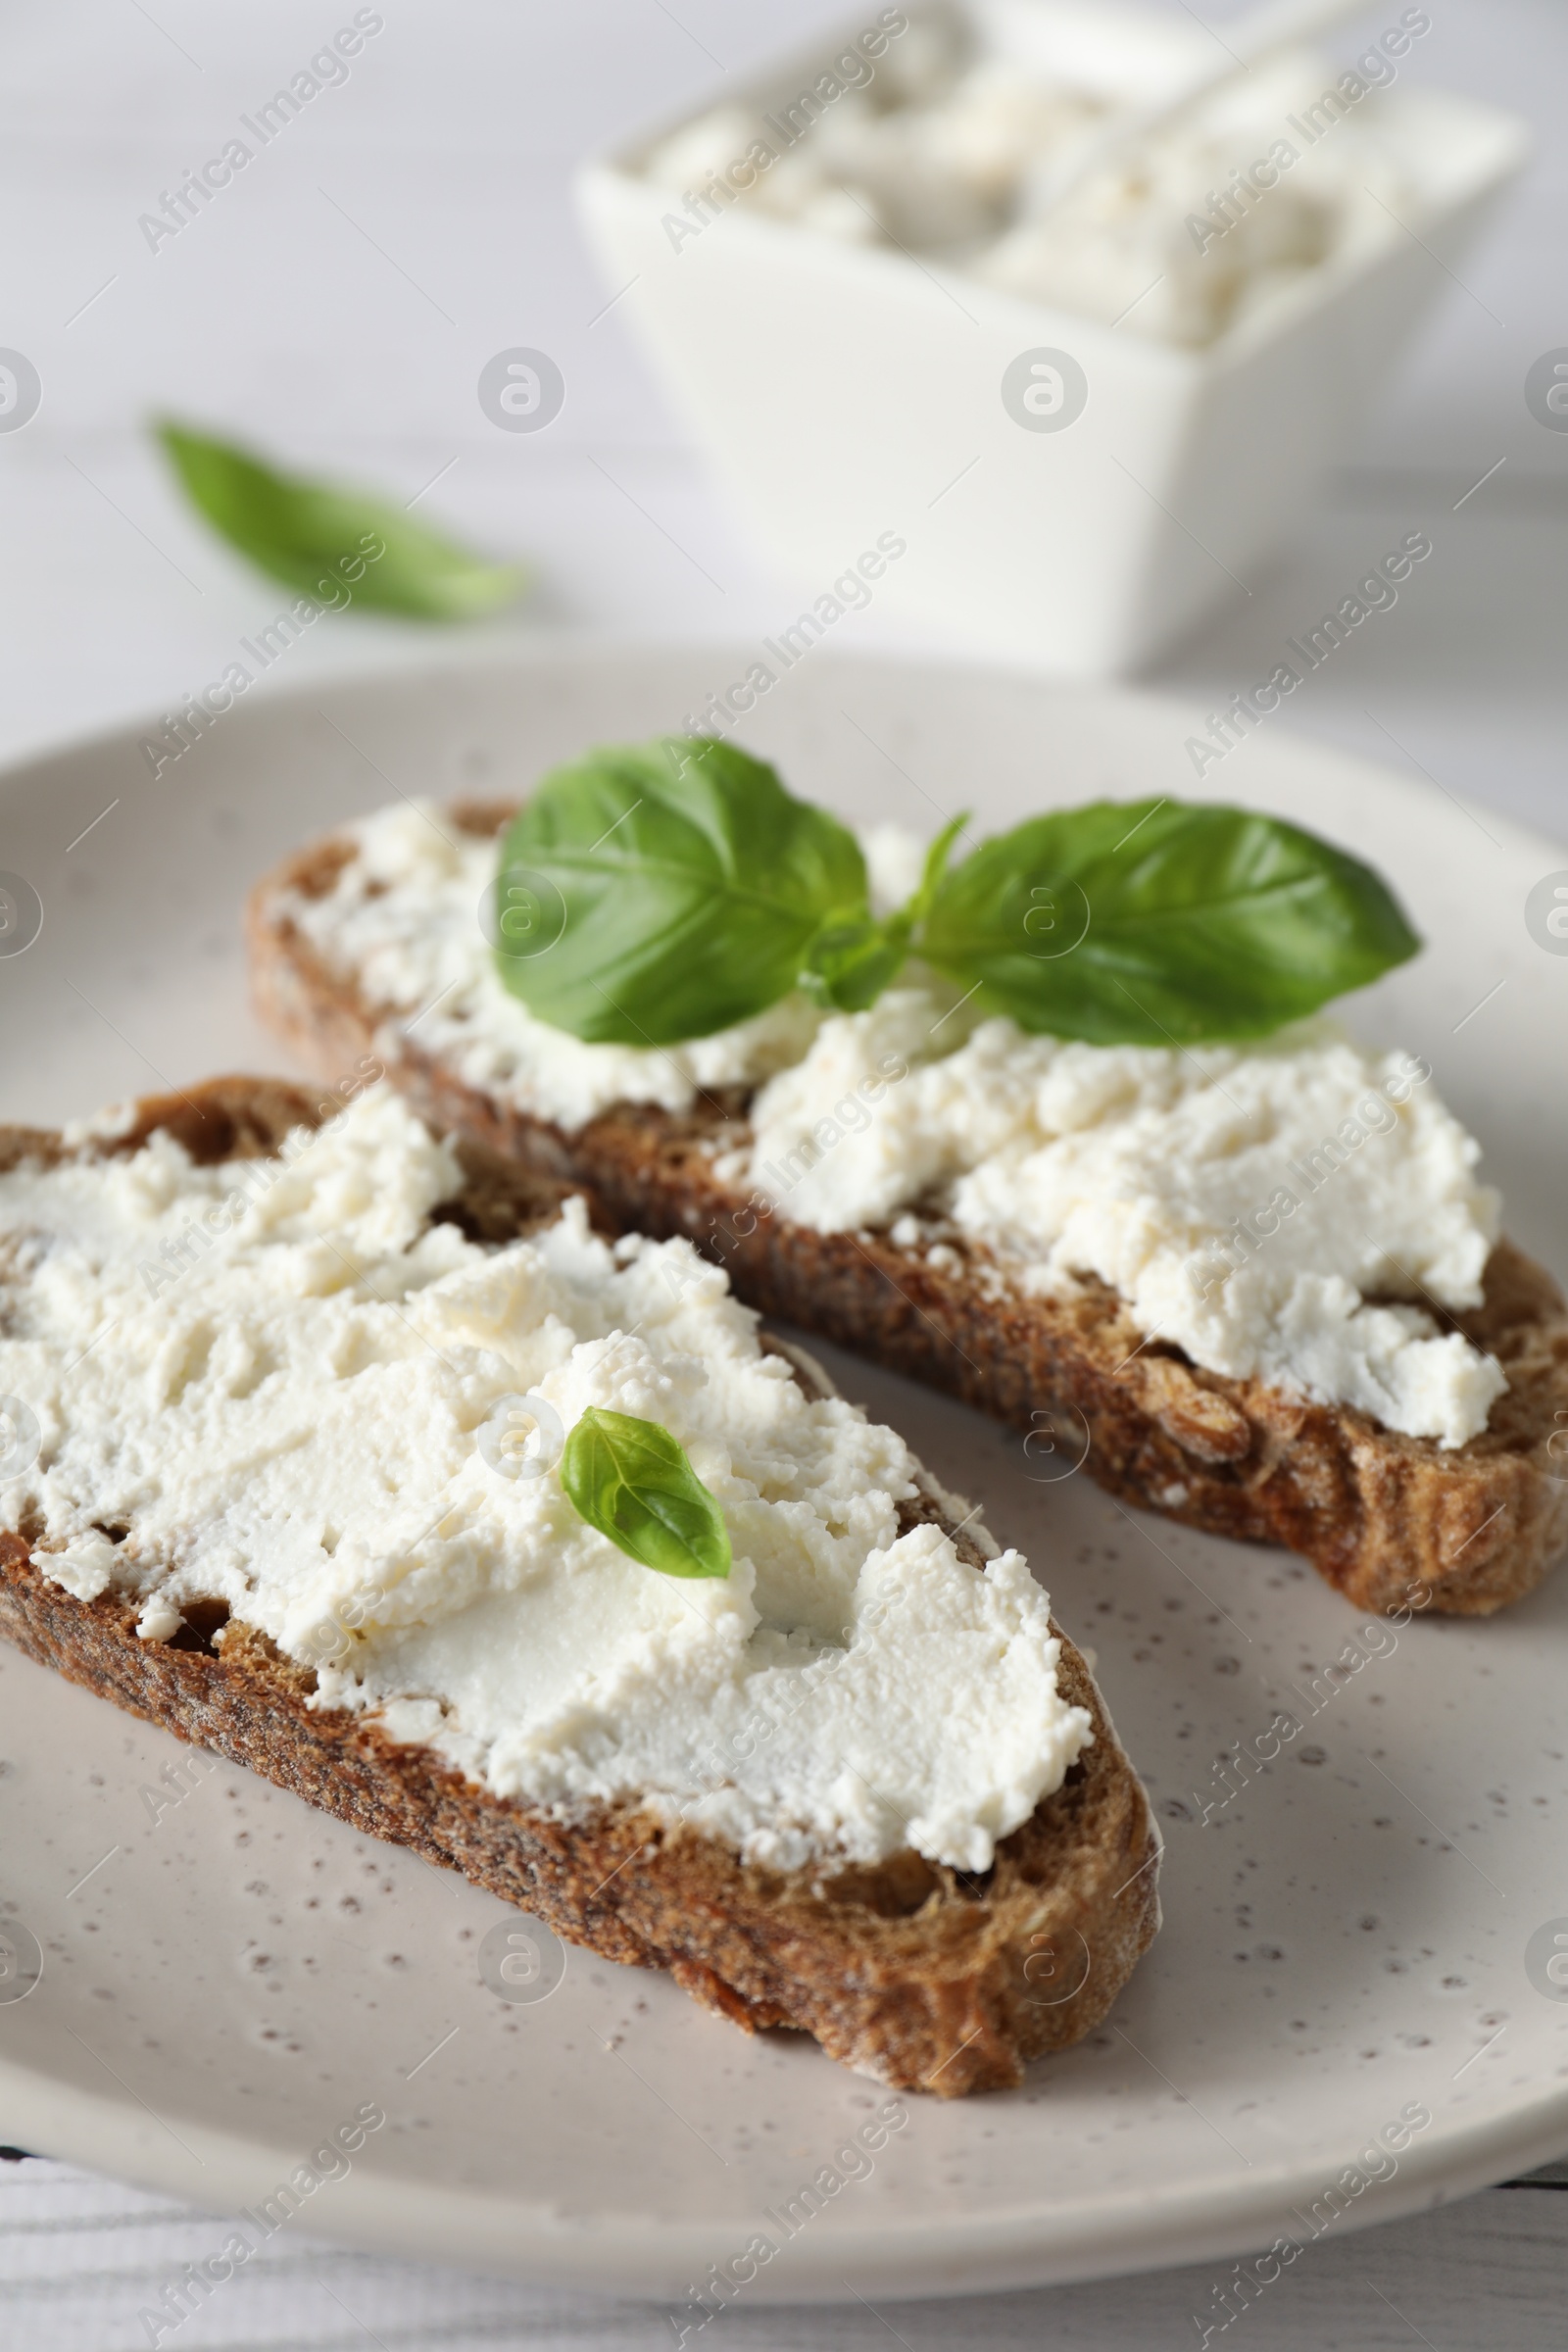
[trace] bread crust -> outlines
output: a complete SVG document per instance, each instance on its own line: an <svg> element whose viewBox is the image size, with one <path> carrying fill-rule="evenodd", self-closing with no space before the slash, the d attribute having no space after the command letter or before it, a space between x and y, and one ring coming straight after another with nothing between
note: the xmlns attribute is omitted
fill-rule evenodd
<svg viewBox="0 0 1568 2352"><path fill-rule="evenodd" d="M373 1047L391 1078L435 1127L475 1140L515 1167L592 1187L621 1228L685 1237L728 1268L736 1294L750 1303L960 1397L1027 1433L1050 1417L1087 1447L1084 1466L1109 1493L1207 1532L1295 1549L1359 1608L1487 1615L1532 1592L1568 1545L1568 1312L1553 1278L1504 1239L1492 1252L1481 1308L1439 1319L1496 1355L1509 1379L1485 1431L1455 1450L1386 1429L1368 1415L1197 1368L1178 1348L1144 1337L1117 1293L1088 1278L1063 1297L1032 1297L995 1253L956 1229L931 1229L914 1250L898 1247L887 1229L823 1234L777 1214L760 1219L745 1193L714 1177L712 1143L722 1129L726 1151L746 1142L743 1096L710 1097L686 1116L625 1103L569 1132L470 1088L420 1047L391 1008L365 1002L352 973L334 969L294 921L292 903L324 895L353 847L342 834L307 847L254 888L246 921L257 1010L308 1065L325 1071ZM496 804L463 804L448 812L460 829L491 836L514 812ZM935 1239L947 1246L935 1266L926 1251Z"/></svg>
<svg viewBox="0 0 1568 2352"><path fill-rule="evenodd" d="M776 1872L742 1863L732 1846L687 1825L670 1826L634 1803L583 1806L568 1816L492 1794L429 1749L391 1741L373 1718L313 1705L317 1677L237 1619L201 1633L191 1621L171 1642L136 1638L137 1603L111 1591L85 1603L47 1579L23 1535L0 1532L0 1633L32 1657L126 1709L245 1765L366 1833L406 1845L544 1920L562 1936L623 1964L665 1967L694 1998L748 2030L784 2026L811 2033L831 2056L897 2088L949 2095L1017 2084L1027 2061L1075 2042L1102 2019L1157 1927L1157 1837L1147 1801L1081 1656L1061 1632L1060 1689L1092 1717L1094 1739L1059 1788L997 1848L992 1870L970 1877L903 1850L875 1866ZM293 1124L316 1124L339 1104L286 1082L230 1078L140 1103L122 1131L71 1146L49 1130L0 1129L0 1164L127 1152L164 1127L205 1161L270 1151ZM471 1231L499 1240L555 1213L568 1186L519 1175L463 1144L467 1186L451 1212ZM933 1487L900 1515L943 1525L977 1571L983 1558Z"/></svg>

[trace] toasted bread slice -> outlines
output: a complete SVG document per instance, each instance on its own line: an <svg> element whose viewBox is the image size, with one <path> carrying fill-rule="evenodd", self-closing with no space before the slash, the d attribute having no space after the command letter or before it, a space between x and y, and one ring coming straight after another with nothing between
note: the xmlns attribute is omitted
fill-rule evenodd
<svg viewBox="0 0 1568 2352"><path fill-rule="evenodd" d="M544 1920L563 1936L622 1964L665 1967L695 1998L745 2028L789 2027L811 2033L833 2057L895 2087L949 2095L1016 2084L1027 2061L1075 2042L1102 2019L1157 1927L1157 1839L1147 1799L1110 1724L1084 1659L1060 1631L1059 1691L1091 1714L1093 1738L1056 1791L997 1846L991 1869L969 1876L902 1849L876 1865L777 1872L746 1863L720 1838L625 1802L562 1813L495 1795L428 1748L392 1740L372 1717L311 1706L317 1677L217 1604L186 1608L184 1627L169 1642L137 1638L137 1602L112 1591L80 1601L33 1565L26 1528L0 1536L0 1631L29 1655L125 1708L236 1760L365 1832L408 1846ZM270 1153L292 1127L317 1124L339 1105L282 1081L229 1078L139 1103L123 1126L75 1144L43 1130L0 1129L0 1167L133 1152L162 1128L203 1163ZM466 1189L445 1210L474 1239L505 1241L555 1215L567 1187L519 1173L479 1147L460 1146ZM938 1523L976 1570L988 1554L956 1521L962 1507L928 1484L900 1519ZM814 1369L790 1355L798 1379L812 1390Z"/></svg>
<svg viewBox="0 0 1568 2352"><path fill-rule="evenodd" d="M958 1230L931 1221L913 1249L895 1245L888 1230L823 1233L776 1214L764 1222L747 1213L747 1194L715 1177L711 1142L722 1128L727 1152L744 1138L745 1098L710 1096L686 1116L625 1103L568 1132L469 1086L423 1049L394 1008L368 1000L354 969L333 964L302 931L290 908L328 893L353 845L339 835L306 848L255 888L247 923L258 1010L306 1064L327 1075L370 1050L431 1124L484 1146L517 1168L590 1187L623 1227L660 1237L682 1234L728 1268L736 1294L752 1304L954 1394L1027 1432L1049 1415L1065 1416L1092 1475L1111 1493L1206 1531L1296 1549L1359 1607L1488 1614L1531 1592L1568 1545L1568 1444L1550 1445L1568 1426L1568 1309L1552 1277L1504 1240L1493 1250L1480 1308L1440 1320L1497 1357L1509 1381L1484 1431L1456 1449L1389 1430L1364 1413L1197 1368L1177 1347L1145 1338L1116 1291L1086 1278L1071 1297L1041 1298L1022 1289L1004 1260ZM497 834L514 811L489 804L456 807L447 821L476 836Z"/></svg>

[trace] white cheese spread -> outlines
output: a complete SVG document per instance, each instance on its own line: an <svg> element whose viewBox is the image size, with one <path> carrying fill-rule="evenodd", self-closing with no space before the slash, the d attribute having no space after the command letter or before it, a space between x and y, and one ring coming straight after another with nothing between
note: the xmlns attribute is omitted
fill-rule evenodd
<svg viewBox="0 0 1568 2352"><path fill-rule="evenodd" d="M755 1102L752 1180L793 1218L826 1230L881 1223L921 1196L938 1200L952 1223L1012 1264L1026 1288L1049 1289L1075 1275L1095 1275L1122 1295L1140 1330L1181 1347L1198 1365L1361 1408L1391 1428L1456 1446L1478 1432L1507 1382L1499 1365L1453 1332L1441 1333L1426 1306L1474 1307L1499 1222L1498 1196L1474 1178L1480 1148L1436 1096L1428 1064L1410 1054L1368 1054L1324 1017L1250 1049L1103 1048L1023 1033L1010 1019L983 1019L955 1051L933 1051L960 1020L946 990L915 985L891 989L869 1012L826 1021L801 1064L771 1079Z"/></svg>
<svg viewBox="0 0 1568 2352"><path fill-rule="evenodd" d="M1362 1409L1390 1428L1455 1446L1479 1432L1506 1382L1499 1365L1431 1316L1479 1304L1483 1270L1500 1225L1498 1197L1474 1177L1480 1148L1439 1099L1428 1066L1410 1055L1366 1054L1328 1019L1302 1024L1258 1048L1106 1049L1025 1034L1008 1019L979 1019L948 985L915 963L867 1014L823 1016L794 997L745 1026L665 1054L585 1045L535 1020L498 979L478 915L495 870L495 845L448 834L438 814L399 806L353 828L358 848L322 900L290 899L287 911L370 1001L419 1021L417 1042L473 1085L570 1128L620 1098L689 1109L701 1084L755 1086L751 1128L720 1139L719 1174L821 1231L892 1225L905 1246L920 1238L911 1207L935 1208L1036 1288L1093 1274L1121 1293L1139 1329L1181 1347L1199 1366ZM863 838L879 911L903 900L918 878L923 847L904 829L884 825Z"/></svg>
<svg viewBox="0 0 1568 2352"><path fill-rule="evenodd" d="M844 59L809 95L769 109L728 102L685 125L651 151L645 171L675 201L663 223L674 252L714 227L731 206L846 241L928 256L1014 293L1172 343L1203 346L1320 266L1393 241L1418 193L1378 133L1376 89L1397 76L1388 52L1373 48L1346 74L1301 52L1259 64L1104 165L1057 202L1057 176L1129 100L997 55L966 58L932 25L915 25L891 44L874 71L842 87Z"/></svg>
<svg viewBox="0 0 1568 2352"><path fill-rule="evenodd" d="M431 1213L462 1187L450 1153L385 1086L368 1092L318 1134L298 1130L277 1159L200 1168L165 1134L128 1155L0 1175L0 1395L23 1401L39 1431L36 1458L0 1483L0 1525L28 1530L44 1573L83 1599L116 1589L136 1600L143 1639L169 1639L188 1602L215 1598L318 1674L318 1703L374 1713L395 1740L427 1743L493 1791L568 1811L599 1801L641 1800L777 1867L877 1859L902 1846L970 1871L1055 1788L1089 1738L1089 1717L1059 1696L1048 1599L1014 1551L977 1571L929 1524L900 1535L897 1505L917 1492L907 1448L843 1400L810 1398L689 1245L596 1239L576 1201L538 1235L502 1247L479 1247ZM545 1451L537 1476L503 1475L490 1435L519 1396L537 1397L567 1431L590 1404L639 1415L670 1429L723 1510L735 1557L727 1580L681 1581L639 1566L575 1513Z"/></svg>

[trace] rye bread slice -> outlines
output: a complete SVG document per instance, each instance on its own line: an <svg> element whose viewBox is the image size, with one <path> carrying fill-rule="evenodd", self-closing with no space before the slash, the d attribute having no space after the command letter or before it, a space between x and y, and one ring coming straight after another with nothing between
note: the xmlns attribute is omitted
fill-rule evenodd
<svg viewBox="0 0 1568 2352"><path fill-rule="evenodd" d="M730 1152L747 1141L743 1095L707 1097L687 1115L625 1103L569 1132L473 1089L423 1049L394 1008L368 1000L354 970L334 965L298 927L291 906L326 895L354 849L343 834L308 846L255 887L247 914L253 991L260 1014L309 1066L328 1075L369 1051L432 1125L479 1143L516 1167L591 1188L622 1229L685 1237L728 1269L736 1294L751 1304L970 1401L1026 1433L1047 1422L1109 1493L1208 1532L1297 1550L1359 1607L1488 1614L1531 1592L1568 1545L1568 1315L1557 1283L1505 1239L1492 1252L1480 1308L1437 1319L1496 1355L1509 1379L1485 1431L1455 1450L1389 1430L1368 1415L1197 1368L1179 1348L1144 1337L1117 1293L1090 1277L1067 1298L1031 1297L1002 1257L936 1218L912 1249L895 1245L887 1228L832 1234L749 1210L747 1193L714 1177L715 1138ZM508 805L459 804L447 821L478 838L496 835L514 811Z"/></svg>
<svg viewBox="0 0 1568 2352"><path fill-rule="evenodd" d="M626 1802L581 1808L569 1818L492 1794L428 1748L391 1741L372 1717L311 1707L317 1678L217 1603L187 1608L184 1628L167 1642L136 1638L137 1603L112 1592L83 1603L34 1565L26 1529L0 1535L0 1632L31 1657L133 1712L243 1764L366 1833L405 1845L547 1922L560 1936L622 1964L666 1968L693 1997L749 2031L781 2026L811 2033L831 2056L895 2087L946 2096L1017 2084L1026 2062L1078 2040L1103 2018L1158 1925L1156 1836L1146 1795L1114 1733L1083 1657L1062 1634L1058 1686L1092 1716L1093 1742L1029 1820L999 1843L991 1870L966 1875L904 1849L876 1866L777 1872L747 1864L722 1840ZM0 1166L130 1152L164 1128L202 1162L269 1153L294 1125L317 1125L338 1102L283 1081L229 1077L139 1103L123 1130L69 1146L53 1131L0 1128ZM506 1165L481 1146L459 1142L466 1188L445 1209L473 1239L505 1241L555 1215L568 1187ZM985 1555L934 1484L900 1511L905 1526L934 1520L977 1570ZM813 1368L790 1353L797 1377L814 1390Z"/></svg>

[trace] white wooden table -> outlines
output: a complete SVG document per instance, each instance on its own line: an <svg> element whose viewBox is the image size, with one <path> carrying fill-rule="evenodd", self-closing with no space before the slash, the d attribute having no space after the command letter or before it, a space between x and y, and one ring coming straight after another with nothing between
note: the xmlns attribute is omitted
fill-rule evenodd
<svg viewBox="0 0 1568 2352"><path fill-rule="evenodd" d="M788 590L760 571L638 360L575 232L566 180L583 149L723 79L842 8L747 0L389 0L344 81L319 93L177 236L150 241L137 221L353 18L350 5L275 0L265 11L179 0L63 0L0 23L0 185L7 249L0 340L38 368L43 401L25 430L0 434L2 757L172 703L214 675L275 600L177 509L141 420L168 411L249 437L290 460L377 481L481 543L533 555L542 580L535 601L496 635L559 626L740 639L774 626ZM1316 674L1278 721L1426 771L1437 784L1568 836L1560 749L1568 713L1562 620L1568 554L1568 438L1538 426L1522 399L1529 363L1568 339L1568 204L1559 128L1568 101L1568 20L1546 0L1437 0L1409 74L1512 105L1537 122L1543 151L1523 192L1443 301L1437 320L1293 555L1152 680L1211 707L1345 591L1388 527L1427 528L1436 549L1416 587ZM1523 2352L1564 2341L1568 2166L1559 2175L1309 2250L1280 2292L1237 2325L1254 2350L1411 2343ZM674 2341L665 2316L298 2242L268 2249L217 2310L180 2330L180 2350L508 2344L651 2347ZM0 2162L0 2352L111 2352L144 2342L141 2285L212 2238L169 2202L38 2159ZM723 2325L745 2346L1093 2346L1195 2342L1214 2273L1204 2270L957 2304L736 2312ZM547 435L498 433L474 396L484 361L516 344L547 349L564 371L567 404ZM350 615L289 649L292 675L407 661L408 632ZM850 624L875 642L874 610Z"/></svg>

